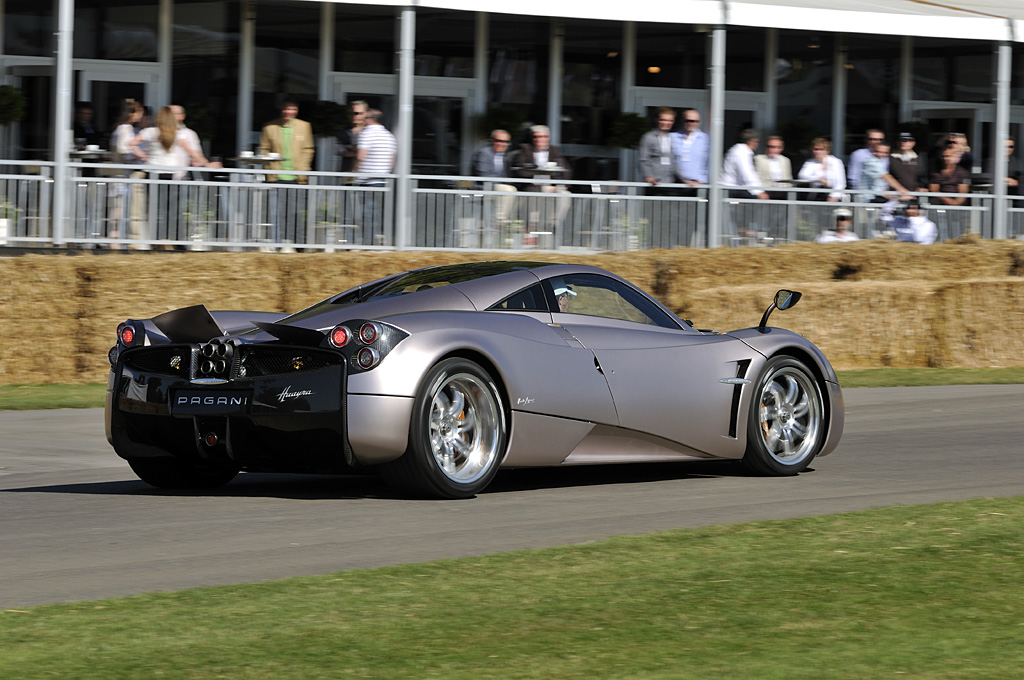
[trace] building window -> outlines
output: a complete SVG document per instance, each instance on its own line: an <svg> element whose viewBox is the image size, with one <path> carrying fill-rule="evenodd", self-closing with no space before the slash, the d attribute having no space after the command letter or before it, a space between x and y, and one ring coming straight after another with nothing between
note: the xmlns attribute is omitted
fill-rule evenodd
<svg viewBox="0 0 1024 680"><path fill-rule="evenodd" d="M612 119L620 110L622 55L622 24L614 22L578 20L565 22L562 88L562 144L606 145Z"/></svg>
<svg viewBox="0 0 1024 680"><path fill-rule="evenodd" d="M832 94L834 51L834 40L832 34L822 34L806 31L783 30L779 32L779 48L775 68L775 75L777 86L777 117L779 133L785 138L787 152L805 151L810 156L809 147L811 139L820 136L830 136L833 105Z"/></svg>
<svg viewBox="0 0 1024 680"><path fill-rule="evenodd" d="M511 109L519 113L522 123L547 124L547 94L549 63L550 20L508 15L490 15L489 44L488 107L499 107ZM527 142L521 130L512 130L514 143Z"/></svg>
<svg viewBox="0 0 1024 680"><path fill-rule="evenodd" d="M208 155L225 158L235 155L238 83L240 3L236 0L210 2L202 1L184 2L177 0L174 6L174 15L172 61L172 100L186 108L188 125L198 133Z"/></svg>
<svg viewBox="0 0 1024 680"><path fill-rule="evenodd" d="M11 55L52 57L55 47L54 33L55 27L54 3L35 0L7 0L3 3L4 43L4 54Z"/></svg>
<svg viewBox="0 0 1024 680"><path fill-rule="evenodd" d="M989 42L928 38L914 38L913 76L913 96L914 100L988 103L992 101L992 85L994 81L992 48Z"/></svg>
<svg viewBox="0 0 1024 680"><path fill-rule="evenodd" d="M398 28L398 18L393 9L335 4L335 47L334 70L341 72L389 74L395 72L396 36Z"/></svg>
<svg viewBox="0 0 1024 680"><path fill-rule="evenodd" d="M153 62L157 61L158 0L140 0L112 2L108 0L75 0L75 11L73 53L76 58Z"/></svg>
<svg viewBox="0 0 1024 680"><path fill-rule="evenodd" d="M699 32L692 26L668 24L638 23L636 27L636 68L634 77L636 86L696 89L702 89L706 86L707 47L708 35L703 32Z"/></svg>
<svg viewBox="0 0 1024 680"><path fill-rule="evenodd" d="M283 100L292 100L299 104L300 110L313 104L317 100L321 10L319 4L304 2L275 3L265 2L256 6L254 97L254 123L257 129L278 116Z"/></svg>
<svg viewBox="0 0 1024 680"><path fill-rule="evenodd" d="M415 75L420 76L433 76L470 78L474 77L475 13L424 9L416 11Z"/></svg>
<svg viewBox="0 0 1024 680"><path fill-rule="evenodd" d="M851 134L851 139L859 142L849 149L860 148L860 137L866 129L875 128L884 130L894 144L899 131L899 79L902 37L880 37L860 35L848 41L848 59L845 65L847 76L847 93L846 126Z"/></svg>
<svg viewBox="0 0 1024 680"><path fill-rule="evenodd" d="M765 30L761 28L730 27L726 34L726 89L731 91L764 92Z"/></svg>

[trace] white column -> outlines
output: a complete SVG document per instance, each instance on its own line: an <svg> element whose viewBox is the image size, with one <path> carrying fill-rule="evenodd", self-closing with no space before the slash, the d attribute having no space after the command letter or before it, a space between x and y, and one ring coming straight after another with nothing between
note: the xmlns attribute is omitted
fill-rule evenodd
<svg viewBox="0 0 1024 680"><path fill-rule="evenodd" d="M635 94L636 44L636 22L626 21L623 26L621 56L621 92L620 96L622 112L634 112L636 107ZM638 172L636 168L636 151L632 149L619 149L619 181L631 181Z"/></svg>
<svg viewBox="0 0 1024 680"><path fill-rule="evenodd" d="M709 177L710 189L708 211L708 225L707 246L712 249L721 245L722 224L723 190L719 184L724 148L723 139L724 135L725 93L726 29L724 25L718 25L713 29L711 41L711 102L709 114L710 122L709 134L710 140Z"/></svg>
<svg viewBox="0 0 1024 680"><path fill-rule="evenodd" d="M832 96L833 105L832 120L832 130L833 154L841 159L845 154L845 136L847 89L847 74L848 50L844 34L836 34L833 56L834 62Z"/></svg>
<svg viewBox="0 0 1024 680"><path fill-rule="evenodd" d="M901 46L899 85L899 122L909 122L913 114L911 104L913 97L913 36L903 36Z"/></svg>
<svg viewBox="0 0 1024 680"><path fill-rule="evenodd" d="M255 32L256 12L255 3L247 2L241 6L239 71L238 88L238 105L236 145L239 150L247 150L250 146L251 133L253 125L253 92L255 61Z"/></svg>
<svg viewBox="0 0 1024 680"><path fill-rule="evenodd" d="M553 18L550 25L549 69L547 121L543 121L550 129L550 144L555 145L560 145L561 123L563 64L564 30L564 20Z"/></svg>
<svg viewBox="0 0 1024 680"><path fill-rule="evenodd" d="M404 7L401 11L400 25L399 72L398 97L399 109L396 133L397 149L396 172L397 176L395 223L395 246L399 249L407 248L411 240L411 168L414 89L415 29L416 14L412 7Z"/></svg>
<svg viewBox="0 0 1024 680"><path fill-rule="evenodd" d="M158 11L158 32L157 61L158 79L156 85L156 99L158 106L172 105L172 68L173 22L173 0L160 0Z"/></svg>
<svg viewBox="0 0 1024 680"><path fill-rule="evenodd" d="M334 54L334 4L325 2L321 6L317 100L322 101L329 101L333 100L332 78ZM326 136L316 136L316 171L335 171L339 169L333 164L336 159L335 146L335 138ZM318 131L314 130L315 136Z"/></svg>
<svg viewBox="0 0 1024 680"><path fill-rule="evenodd" d="M766 96L764 122L762 134L766 136L773 133L777 133L777 97L778 90L776 77L778 54L778 29L769 27L766 31L766 39L764 55L764 88Z"/></svg>
<svg viewBox="0 0 1024 680"><path fill-rule="evenodd" d="M1008 208L1006 178L1008 170L1004 145L1009 136L1010 93L1012 54L1012 44L1004 41L998 44L998 57L995 99L996 109L995 133L991 152L994 163L993 181L994 185L993 216L993 237L997 239L1007 239L1007 212Z"/></svg>
<svg viewBox="0 0 1024 680"><path fill-rule="evenodd" d="M477 12L475 24L474 72L475 88L474 115L478 120L486 113L488 93L489 47L489 14L485 12Z"/></svg>
<svg viewBox="0 0 1024 680"><path fill-rule="evenodd" d="M74 0L59 0L58 8L56 42L56 94L54 100L54 150L53 157L55 162L54 177L53 222L52 234L54 245L60 246L65 244L64 230L68 209L68 195L70 183L70 169L67 164L71 141L72 113L72 73L74 10Z"/></svg>

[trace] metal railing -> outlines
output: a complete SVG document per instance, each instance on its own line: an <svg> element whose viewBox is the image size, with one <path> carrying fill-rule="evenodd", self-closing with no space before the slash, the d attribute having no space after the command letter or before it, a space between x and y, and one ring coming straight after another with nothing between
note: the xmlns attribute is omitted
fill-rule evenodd
<svg viewBox="0 0 1024 680"><path fill-rule="evenodd" d="M51 218L54 190L52 162L4 161L0 169L0 246L44 247L54 245L139 249L242 250L430 249L623 251L708 246L709 187L668 185L655 188L636 182L497 179L459 176L411 176L408 220L396 220L396 176L384 176L367 185L364 178L346 173L306 172L306 184L265 181L274 171L255 168L177 170L187 178L173 179L173 168L156 172L145 166L71 162L72 177L66 186L68 213L57 231ZM844 203L825 202L828 189L770 188L772 201L759 200L738 188L730 187L722 201L722 226L714 235L723 246L770 245L814 240L833 225L833 210L842 206L854 212L854 232L861 238L887 237L889 229L879 218L882 206L852 192ZM961 206L940 204L941 194L915 194L929 203L923 213L937 224L940 242L973 233L992 238L994 195L973 192ZM1008 197L1007 236L1024 239L1024 197Z"/></svg>

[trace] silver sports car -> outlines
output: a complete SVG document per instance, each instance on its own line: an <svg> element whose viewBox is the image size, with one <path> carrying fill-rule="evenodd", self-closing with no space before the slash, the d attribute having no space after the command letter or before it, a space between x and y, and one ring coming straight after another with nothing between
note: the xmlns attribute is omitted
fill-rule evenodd
<svg viewBox="0 0 1024 680"><path fill-rule="evenodd" d="M795 305L801 294L780 290L757 326L725 333L698 329L622 278L595 267L534 262L480 262L432 267L395 274L342 292L290 316L261 312L209 312L202 304L118 325L106 395L106 438L142 480L159 487L215 487L229 482L240 470L345 473L360 469L377 472L393 485L417 495L463 499L484 490L500 468L700 459L740 459L762 475L793 475L837 447L844 426L844 406L838 379L821 351L801 335L767 325L769 313Z"/></svg>

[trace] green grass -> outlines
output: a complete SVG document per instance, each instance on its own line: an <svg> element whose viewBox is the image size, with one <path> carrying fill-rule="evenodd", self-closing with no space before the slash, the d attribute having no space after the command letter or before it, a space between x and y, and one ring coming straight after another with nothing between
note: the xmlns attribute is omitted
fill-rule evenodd
<svg viewBox="0 0 1024 680"><path fill-rule="evenodd" d="M1024 384L1024 367L1000 367L998 368L884 368L837 371L842 387L935 386L940 385L985 384Z"/></svg>
<svg viewBox="0 0 1024 680"><path fill-rule="evenodd" d="M919 368L886 368L837 371L843 388L861 387L922 386L965 384L1024 384L1024 367L1003 368L957 368L941 369ZM18 410L60 408L96 408L103 407L105 384L68 385L48 384L44 385L0 385L0 410Z"/></svg>
<svg viewBox="0 0 1024 680"><path fill-rule="evenodd" d="M105 384L98 384L78 384L74 385L56 384L30 385L0 385L0 410L22 410L68 408L92 408L104 406Z"/></svg>
<svg viewBox="0 0 1024 680"><path fill-rule="evenodd" d="M611 539L591 544L294 579L249 586L222 587L0 612L0 678L241 678L248 679L427 678L459 679L748 678L1017 678L1024 663L1024 497L873 510L827 517L742 524Z"/></svg>

